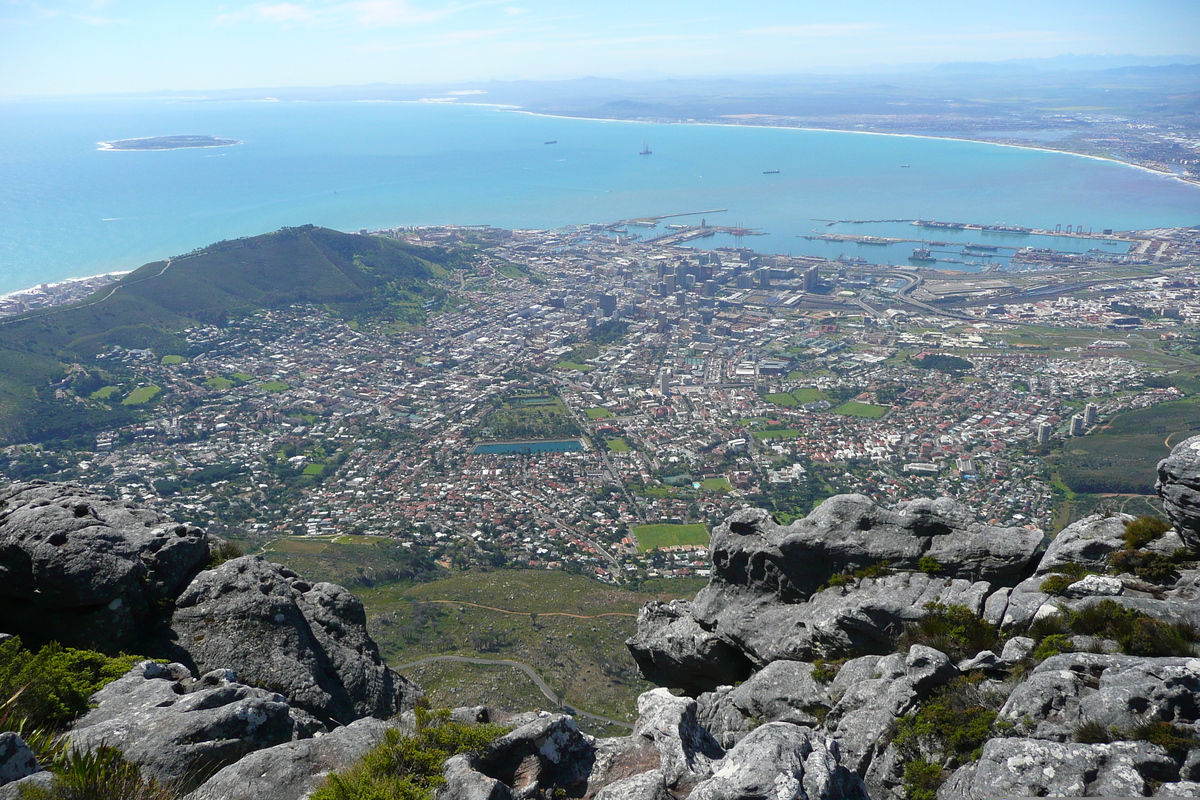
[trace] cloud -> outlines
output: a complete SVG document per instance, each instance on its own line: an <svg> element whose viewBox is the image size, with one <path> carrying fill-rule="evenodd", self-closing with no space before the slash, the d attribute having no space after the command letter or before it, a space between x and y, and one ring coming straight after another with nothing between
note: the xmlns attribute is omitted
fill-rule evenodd
<svg viewBox="0 0 1200 800"><path fill-rule="evenodd" d="M214 21L217 25L251 22L263 22L287 25L301 24L350 25L361 27L386 27L416 25L436 22L460 10L460 6L453 4L433 9L420 8L410 0L344 0L340 2L297 3L291 2L255 4L234 12L217 16Z"/></svg>
<svg viewBox="0 0 1200 800"><path fill-rule="evenodd" d="M530 13L530 9L512 6L504 7L505 14L512 16Z"/></svg>

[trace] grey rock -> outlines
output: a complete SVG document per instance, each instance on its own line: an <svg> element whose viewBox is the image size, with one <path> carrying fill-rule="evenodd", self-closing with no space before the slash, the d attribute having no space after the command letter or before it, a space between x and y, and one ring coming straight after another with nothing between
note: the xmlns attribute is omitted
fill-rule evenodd
<svg viewBox="0 0 1200 800"><path fill-rule="evenodd" d="M1023 581L1013 588L1009 596L1001 626L1004 630L1016 629L1020 630L1029 625L1043 606L1051 600L1051 596L1040 591L1040 586L1047 577L1043 575L1036 575Z"/></svg>
<svg viewBox="0 0 1200 800"><path fill-rule="evenodd" d="M580 733L572 717L564 715L547 715L506 734L495 741L470 762L473 769L506 785L514 798L536 798L544 790L552 787L570 790L584 787L594 760L594 748L591 739Z"/></svg>
<svg viewBox="0 0 1200 800"><path fill-rule="evenodd" d="M0 491L0 628L21 636L27 644L36 645L53 640L65 645L113 651L135 644L154 620L157 606L175 595L209 558L209 542L202 529L176 524L158 512L95 494L76 485L38 482L12 484Z"/></svg>
<svg viewBox="0 0 1200 800"><path fill-rule="evenodd" d="M983 618L992 625L1000 626L1004 619L1012 589L1011 587L1001 587L987 597L982 614Z"/></svg>
<svg viewBox="0 0 1200 800"><path fill-rule="evenodd" d="M285 699L278 694L234 683L187 692L177 682L161 677L149 677L144 663L91 697L97 707L77 722L69 736L71 749L88 752L104 744L120 749L126 758L141 767L143 772L159 780L193 788L209 776L254 751L292 740L293 724Z"/></svg>
<svg viewBox="0 0 1200 800"><path fill-rule="evenodd" d="M0 785L0 800L22 800L26 797L24 793L26 789L35 789L50 790L53 783L53 774L48 771L42 771L9 783Z"/></svg>
<svg viewBox="0 0 1200 800"><path fill-rule="evenodd" d="M1018 636L1010 639L1005 643L1001 655L1001 660L1009 664L1014 664L1023 660L1031 654L1036 647L1036 641L1030 637Z"/></svg>
<svg viewBox="0 0 1200 800"><path fill-rule="evenodd" d="M1069 585L1063 595L1070 598L1082 598L1091 596L1108 597L1113 597L1123 594L1125 590L1124 583L1115 577L1092 574L1085 577Z"/></svg>
<svg viewBox="0 0 1200 800"><path fill-rule="evenodd" d="M640 736L623 737L600 739L595 742L594 759L585 794L585 798L593 798L610 785L616 784L628 779L652 772L656 774L659 782L663 781L660 769L661 759L651 739Z"/></svg>
<svg viewBox="0 0 1200 800"><path fill-rule="evenodd" d="M1123 536L1126 523L1136 518L1127 514L1105 515L1096 514L1077 521L1058 533L1050 543L1036 570L1039 575L1045 575L1067 566L1074 565L1107 572L1109 554L1126 546Z"/></svg>
<svg viewBox="0 0 1200 800"><path fill-rule="evenodd" d="M916 692L923 695L932 689L946 683L956 676L958 672L948 656L938 650L922 645L912 645L905 657L905 677Z"/></svg>
<svg viewBox="0 0 1200 800"><path fill-rule="evenodd" d="M699 721L723 747L729 747L755 726L765 721L784 721L800 725L817 726L819 712L828 710L832 703L827 687L811 678L814 667L811 663L781 660L772 662L736 688L723 687L716 692L703 694L697 700Z"/></svg>
<svg viewBox="0 0 1200 800"><path fill-rule="evenodd" d="M509 788L501 781L483 774L475 769L469 756L461 753L448 759L443 767L444 785L438 789L436 796L439 800L510 800L513 796Z"/></svg>
<svg viewBox="0 0 1200 800"><path fill-rule="evenodd" d="M1127 797L1148 795L1152 781L1176 781L1178 768L1161 748L1144 742L1122 742L1094 745L1052 742L1025 738L1001 738L988 741L978 762L958 769L938 791L938 800L979 800L998 797L1070 796Z"/></svg>
<svg viewBox="0 0 1200 800"><path fill-rule="evenodd" d="M188 796L184 800L300 800L307 797L323 783L330 772L345 770L383 740L385 732L392 725L381 720L365 718L315 738L287 742L253 752L223 768Z"/></svg>
<svg viewBox="0 0 1200 800"><path fill-rule="evenodd" d="M811 800L830 800L846 798L860 798L866 800L867 794L861 780L838 764L836 744L817 735L808 728L777 722L767 724L755 729L730 750L718 764L712 777L698 784L689 796L690 800L741 800L745 798L761 798L765 800L794 800L801 797Z"/></svg>
<svg viewBox="0 0 1200 800"><path fill-rule="evenodd" d="M973 670L994 670L1002 668L1004 664L1001 658L993 652L989 650L987 651L981 651L971 658L962 660L956 667L961 672L967 672Z"/></svg>
<svg viewBox="0 0 1200 800"><path fill-rule="evenodd" d="M667 790L663 775L660 770L655 769L641 774L632 776L610 784L595 795L595 800L670 800L671 796Z"/></svg>
<svg viewBox="0 0 1200 800"><path fill-rule="evenodd" d="M1185 546L1192 550L1200 549L1200 436L1193 436L1175 446L1168 457L1159 462L1157 469L1156 491L1162 500L1164 509L1174 525Z"/></svg>
<svg viewBox="0 0 1200 800"><path fill-rule="evenodd" d="M735 647L700 627L690 615L690 603L677 600L666 604L654 600L639 609L636 634L625 642L645 679L658 684L677 687L691 693L710 691L723 684L733 684L748 677L752 668L750 660Z"/></svg>
<svg viewBox="0 0 1200 800"><path fill-rule="evenodd" d="M0 733L0 787L34 774L41 770L34 753L17 733L11 732Z"/></svg>
<svg viewBox="0 0 1200 800"><path fill-rule="evenodd" d="M1171 783L1162 783L1155 791L1153 796L1169 798L1174 797L1200 797L1200 783L1185 781Z"/></svg>
<svg viewBox="0 0 1200 800"><path fill-rule="evenodd" d="M658 689L641 694L638 699L638 718L633 735L650 740L659 754L661 771L668 788L681 791L688 789L711 774L713 762L724 756L724 751L708 732L697 723L697 702L689 698L673 696L667 689Z"/></svg>
<svg viewBox="0 0 1200 800"><path fill-rule="evenodd" d="M363 716L388 717L412 706L421 690L385 665L373 640L368 636L362 603L344 588L328 583L309 584L287 568L247 555L198 574L179 596L170 624L176 642L172 655L192 662L200 672L235 665L241 681L274 690L327 724L346 724Z"/></svg>

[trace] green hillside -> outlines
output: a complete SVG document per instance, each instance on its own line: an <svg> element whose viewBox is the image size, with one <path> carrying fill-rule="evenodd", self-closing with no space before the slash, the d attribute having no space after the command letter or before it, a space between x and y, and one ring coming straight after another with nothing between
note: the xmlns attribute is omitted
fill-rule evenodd
<svg viewBox="0 0 1200 800"><path fill-rule="evenodd" d="M435 309L443 297L428 281L446 274L465 257L461 252L417 247L381 237L347 234L311 225L241 239L221 242L183 256L147 264L80 303L0 321L0 443L63 437L126 421L135 412L128 407L57 402L53 395L64 382L97 382L94 357L116 346L152 349L158 357L185 351L186 343L175 333L197 323L220 324L231 317L258 309L295 303L319 303L348 320L413 325L424 320L427 305Z"/></svg>

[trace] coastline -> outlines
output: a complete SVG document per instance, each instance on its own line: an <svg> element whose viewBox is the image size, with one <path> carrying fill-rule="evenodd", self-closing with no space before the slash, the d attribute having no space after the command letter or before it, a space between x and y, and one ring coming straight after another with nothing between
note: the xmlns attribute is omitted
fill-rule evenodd
<svg viewBox="0 0 1200 800"><path fill-rule="evenodd" d="M771 125L747 123L677 120L662 121L588 117L532 111L516 108L514 112L540 117L597 122L628 123L653 125L658 124L770 129L841 133L874 136L885 136L971 143L1036 151L1084 158L1113 163L1144 171L1153 175L1174 180L1187 185L1200 187L1200 179L1190 180L1178 175L1116 158L1045 147L1031 144L1027 145L1009 142L1000 142L987 139L949 136L936 136L917 133L906 133L852 130L791 125Z"/></svg>
<svg viewBox="0 0 1200 800"><path fill-rule="evenodd" d="M68 278L53 282L42 283L32 287L16 290L0 295L0 301L7 301L18 298L23 295L33 294L56 289L73 284L82 283L104 278L113 278L117 279L132 272L134 270L118 270L88 276Z"/></svg>

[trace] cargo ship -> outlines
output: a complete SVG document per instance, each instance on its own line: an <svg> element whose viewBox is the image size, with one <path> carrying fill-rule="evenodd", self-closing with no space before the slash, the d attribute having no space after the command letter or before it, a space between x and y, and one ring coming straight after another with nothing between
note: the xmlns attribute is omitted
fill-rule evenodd
<svg viewBox="0 0 1200 800"><path fill-rule="evenodd" d="M648 142L644 142L643 149L639 153L639 155L649 155L653 153L649 146Z"/></svg>
<svg viewBox="0 0 1200 800"><path fill-rule="evenodd" d="M769 170L763 171L764 176L765 175L772 174L780 174L780 170L776 169L774 170Z"/></svg>
<svg viewBox="0 0 1200 800"><path fill-rule="evenodd" d="M907 259L911 261L930 262L935 262L937 259L933 257L930 250L926 248L919 247L914 249L912 255Z"/></svg>

